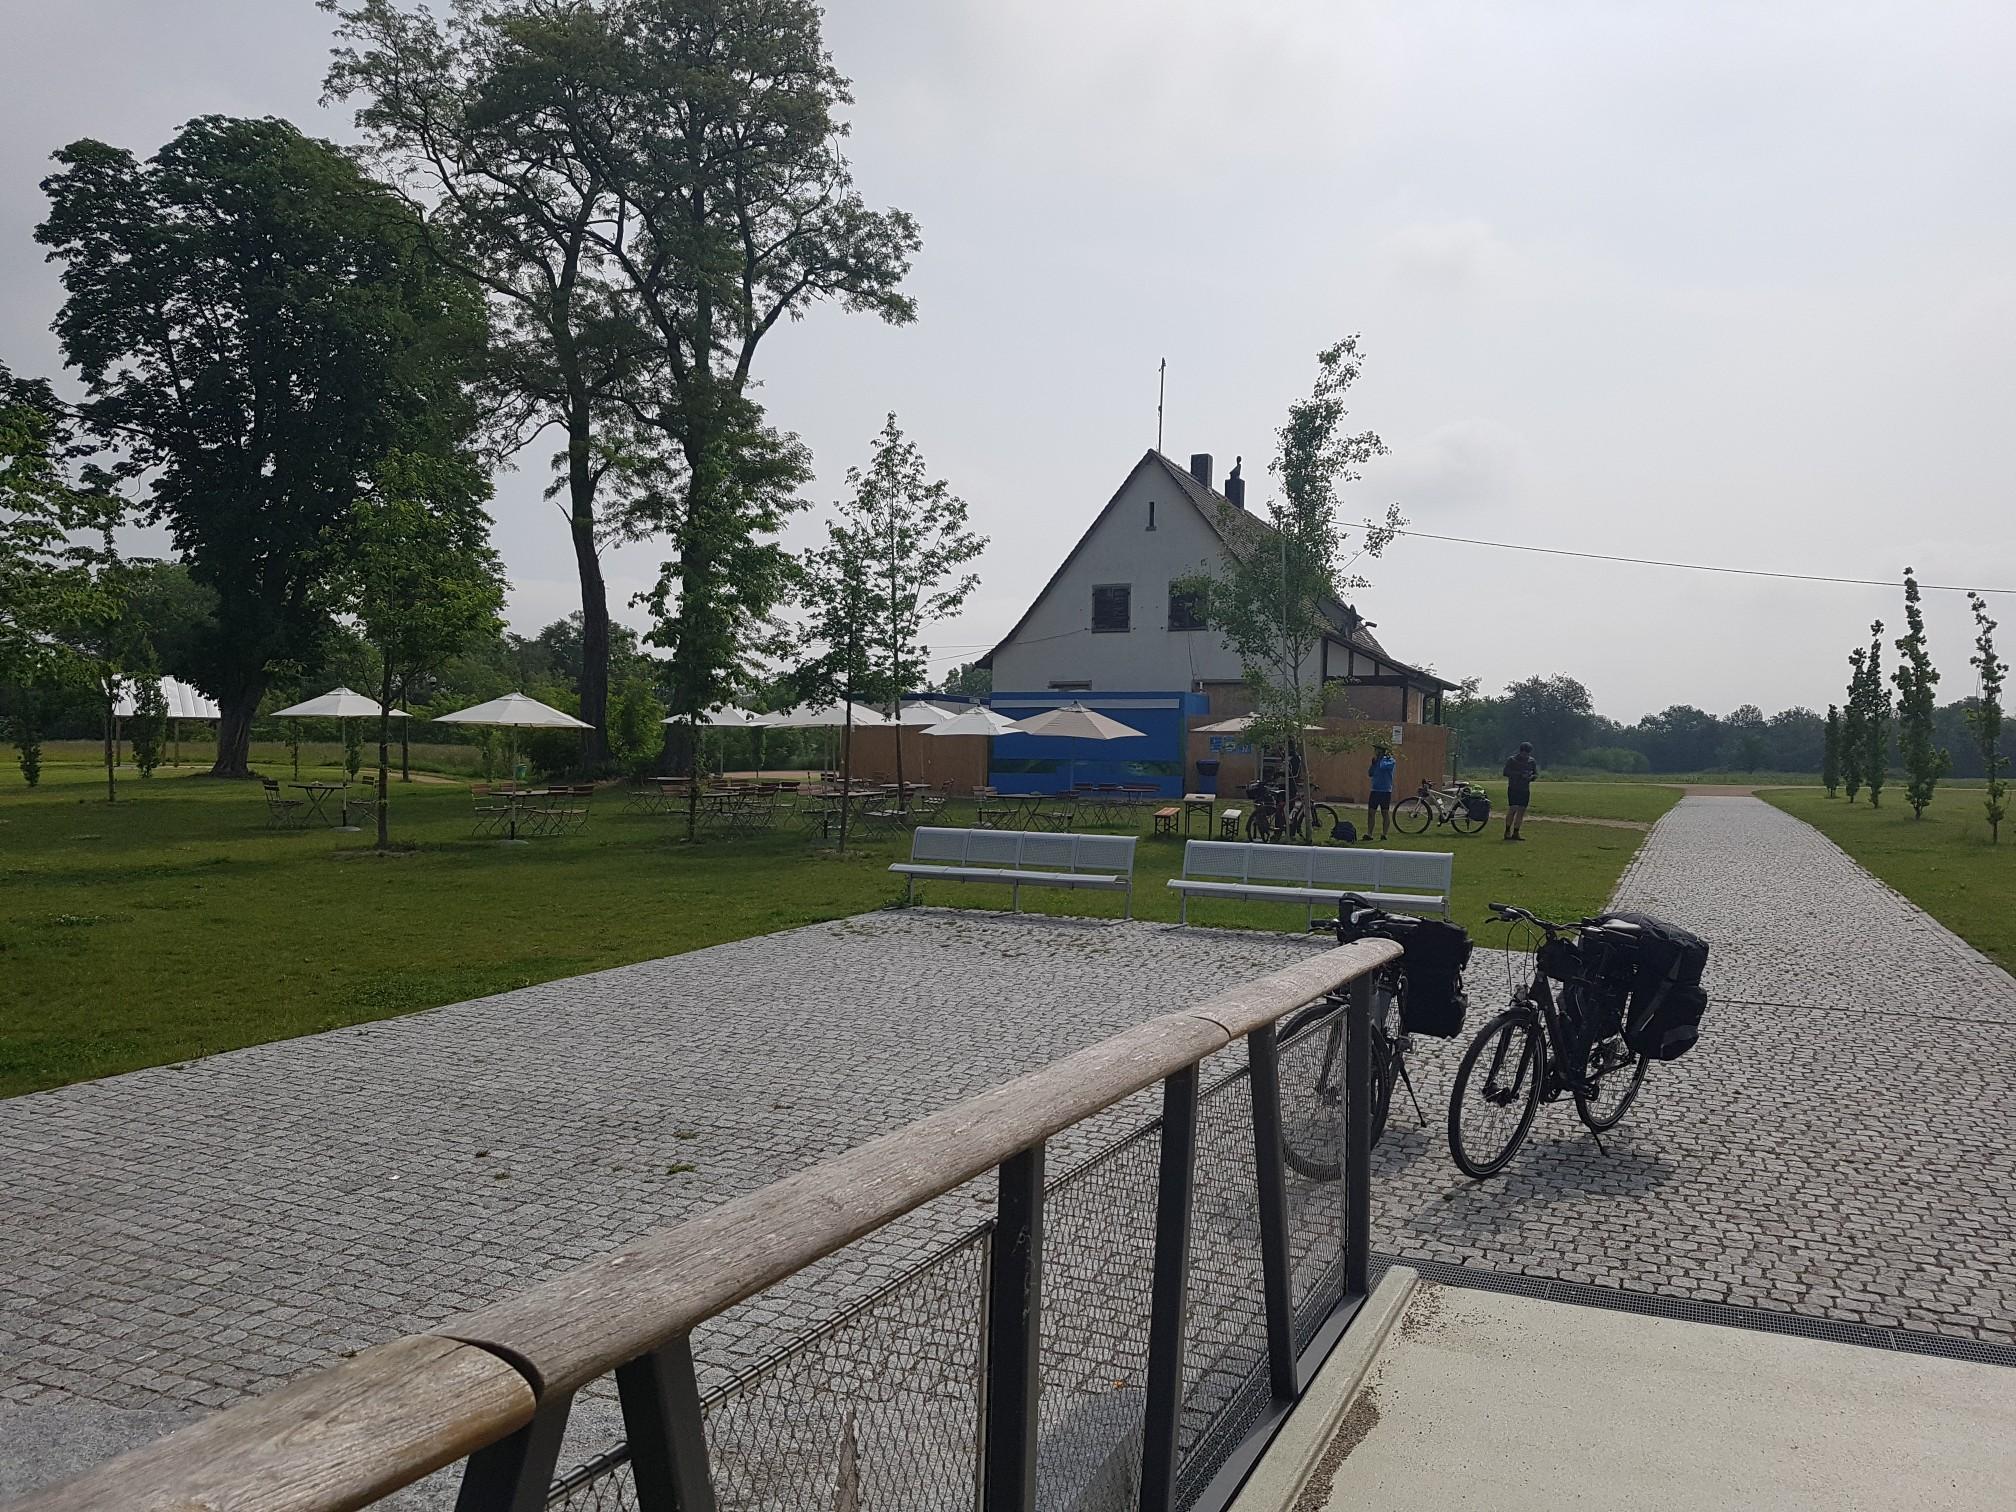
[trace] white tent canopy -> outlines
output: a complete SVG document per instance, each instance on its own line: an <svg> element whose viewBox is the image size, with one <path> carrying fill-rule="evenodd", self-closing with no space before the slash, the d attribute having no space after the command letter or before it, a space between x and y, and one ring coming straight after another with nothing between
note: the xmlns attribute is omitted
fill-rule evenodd
<svg viewBox="0 0 2016 1512"><path fill-rule="evenodd" d="M324 694L275 712L273 718L330 718L342 720L357 718L379 718L382 707L375 701L342 685ZM393 719L405 719L410 717L405 711L393 709L385 712Z"/></svg>
<svg viewBox="0 0 2016 1512"><path fill-rule="evenodd" d="M587 729L593 726L517 691L469 708L435 717L434 722L470 724L517 728L564 728Z"/></svg>
<svg viewBox="0 0 2016 1512"><path fill-rule="evenodd" d="M1017 728L1014 720L987 707L975 705L942 722L928 727L924 733L931 736L950 736L967 735L992 736L1014 732Z"/></svg>
<svg viewBox="0 0 2016 1512"><path fill-rule="evenodd" d="M774 716L757 713L733 706L723 705L704 712L696 719L699 726L713 728L752 728L769 726ZM676 713L661 722L666 725L686 724L686 716Z"/></svg>
<svg viewBox="0 0 2016 1512"><path fill-rule="evenodd" d="M836 727L850 722L856 727L886 726L893 722L871 708L858 704L852 705L851 722L845 703L836 703L820 706L798 706L769 717L767 723L770 728L794 729Z"/></svg>
<svg viewBox="0 0 2016 1512"><path fill-rule="evenodd" d="M214 721L222 717L217 703L192 686L172 677L162 677L160 684L168 718ZM114 703L115 718L136 718L137 707L132 684L129 679Z"/></svg>

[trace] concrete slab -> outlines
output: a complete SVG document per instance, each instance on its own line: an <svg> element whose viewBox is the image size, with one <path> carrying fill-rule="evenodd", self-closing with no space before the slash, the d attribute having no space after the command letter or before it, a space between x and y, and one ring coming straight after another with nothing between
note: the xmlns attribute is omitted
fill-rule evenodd
<svg viewBox="0 0 2016 1512"><path fill-rule="evenodd" d="M1583 1506L1838 1512L1842 1509L2007 1509L2016 1475L2016 1370L1422 1283L1306 1484L1271 1507L1311 1512L1367 1507L1505 1512Z"/></svg>

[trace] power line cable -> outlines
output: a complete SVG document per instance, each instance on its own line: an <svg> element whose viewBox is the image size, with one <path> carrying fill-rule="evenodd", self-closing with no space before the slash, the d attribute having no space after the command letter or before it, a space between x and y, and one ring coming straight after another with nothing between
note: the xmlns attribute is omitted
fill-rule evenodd
<svg viewBox="0 0 2016 1512"><path fill-rule="evenodd" d="M1901 588L1903 580L1855 578L1651 559L1463 537L1401 528L1395 534L1439 541L1538 554L1711 573L1847 585ZM2016 593L2016 588L1981 588L1920 582L1921 590L2007 595ZM1376 522L1364 522L1363 528L1385 530L1390 528Z"/></svg>

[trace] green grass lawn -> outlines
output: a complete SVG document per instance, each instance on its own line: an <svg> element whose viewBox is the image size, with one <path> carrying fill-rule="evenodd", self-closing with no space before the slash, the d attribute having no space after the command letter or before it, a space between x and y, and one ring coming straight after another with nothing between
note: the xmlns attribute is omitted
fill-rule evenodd
<svg viewBox="0 0 2016 1512"><path fill-rule="evenodd" d="M1544 776L1533 784L1529 817L1564 816L1655 822L1684 796L1679 788L1642 779L1635 782L1553 781ZM1491 796L1494 824L1499 823L1506 799L1506 784L1502 779L1472 780L1473 784L1481 787Z"/></svg>
<svg viewBox="0 0 2016 1512"><path fill-rule="evenodd" d="M1838 797L1829 801L1818 788L1771 790L1757 795L1817 828L1855 860L2005 968L2016 969L2016 827L2005 821L2000 845L1990 847L1980 788L1942 785L1921 820L1915 820L1896 786L1888 789L1881 810Z"/></svg>
<svg viewBox="0 0 2016 1512"><path fill-rule="evenodd" d="M11 767L0 773L0 1096L406 1012L899 903L902 885L885 870L908 838L878 835L841 860L794 832L683 845L679 820L624 813L619 792L604 792L584 833L510 848L470 837L467 789L449 784L394 786L394 837L417 848L387 859L368 854L368 835L268 831L258 788L185 774L122 782L120 803L106 805L91 766L52 765L31 793ZM1600 908L1642 836L1624 828L1536 825L1523 846L1441 832L1393 844L1456 852L1454 916L1476 928L1489 900L1509 900L1557 916ZM1143 838L1136 871L1136 915L1173 922L1178 900L1162 884L1181 869L1181 844ZM1205 901L1192 906L1193 923L1299 931L1303 910L1281 905ZM1031 910L1118 916L1118 895L1029 890L1023 902ZM940 884L924 891L928 903L980 908L1007 907L1008 888Z"/></svg>

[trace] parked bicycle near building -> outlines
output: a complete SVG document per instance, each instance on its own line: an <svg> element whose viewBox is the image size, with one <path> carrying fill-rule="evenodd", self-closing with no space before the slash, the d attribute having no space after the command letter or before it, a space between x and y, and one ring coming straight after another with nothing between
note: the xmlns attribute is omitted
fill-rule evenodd
<svg viewBox="0 0 2016 1512"><path fill-rule="evenodd" d="M1639 1095L1650 1059L1676 1059L1694 1044L1707 999L1699 984L1709 947L1696 936L1651 917L1624 913L1556 923L1519 908L1492 902L1493 917L1512 926L1528 926L1543 933L1530 981L1514 988L1510 1006L1478 1030L1458 1065L1449 1105L1448 1132L1452 1159L1465 1174L1481 1181L1504 1169L1527 1138L1540 1105L1571 1095L1582 1122L1597 1136L1619 1123Z"/></svg>
<svg viewBox="0 0 2016 1512"><path fill-rule="evenodd" d="M1405 1087L1419 1117L1421 1109L1405 1064L1415 1032L1449 1038L1460 1032L1467 1003L1461 977L1472 947L1466 932L1452 923L1386 912L1354 893L1339 897L1339 917L1310 923L1310 932L1334 931L1340 944L1374 937L1391 939L1402 946L1403 957L1382 968L1372 982L1372 1009L1369 1022L1372 1077L1371 1142L1376 1147L1387 1125L1396 1086ZM1342 1095L1344 1023L1341 998L1326 998L1299 1011L1282 1026L1281 1041L1284 1052L1306 1033L1321 1033L1323 1046L1312 1090L1314 1124L1283 1123L1283 1158L1292 1169L1316 1181L1337 1180L1341 1167L1334 1138Z"/></svg>
<svg viewBox="0 0 2016 1512"><path fill-rule="evenodd" d="M1489 822L1490 802L1482 790L1462 780L1437 789L1424 780L1415 795L1397 803L1392 814L1392 825L1404 834L1420 835L1439 824L1447 824L1459 834L1469 835L1481 832Z"/></svg>

